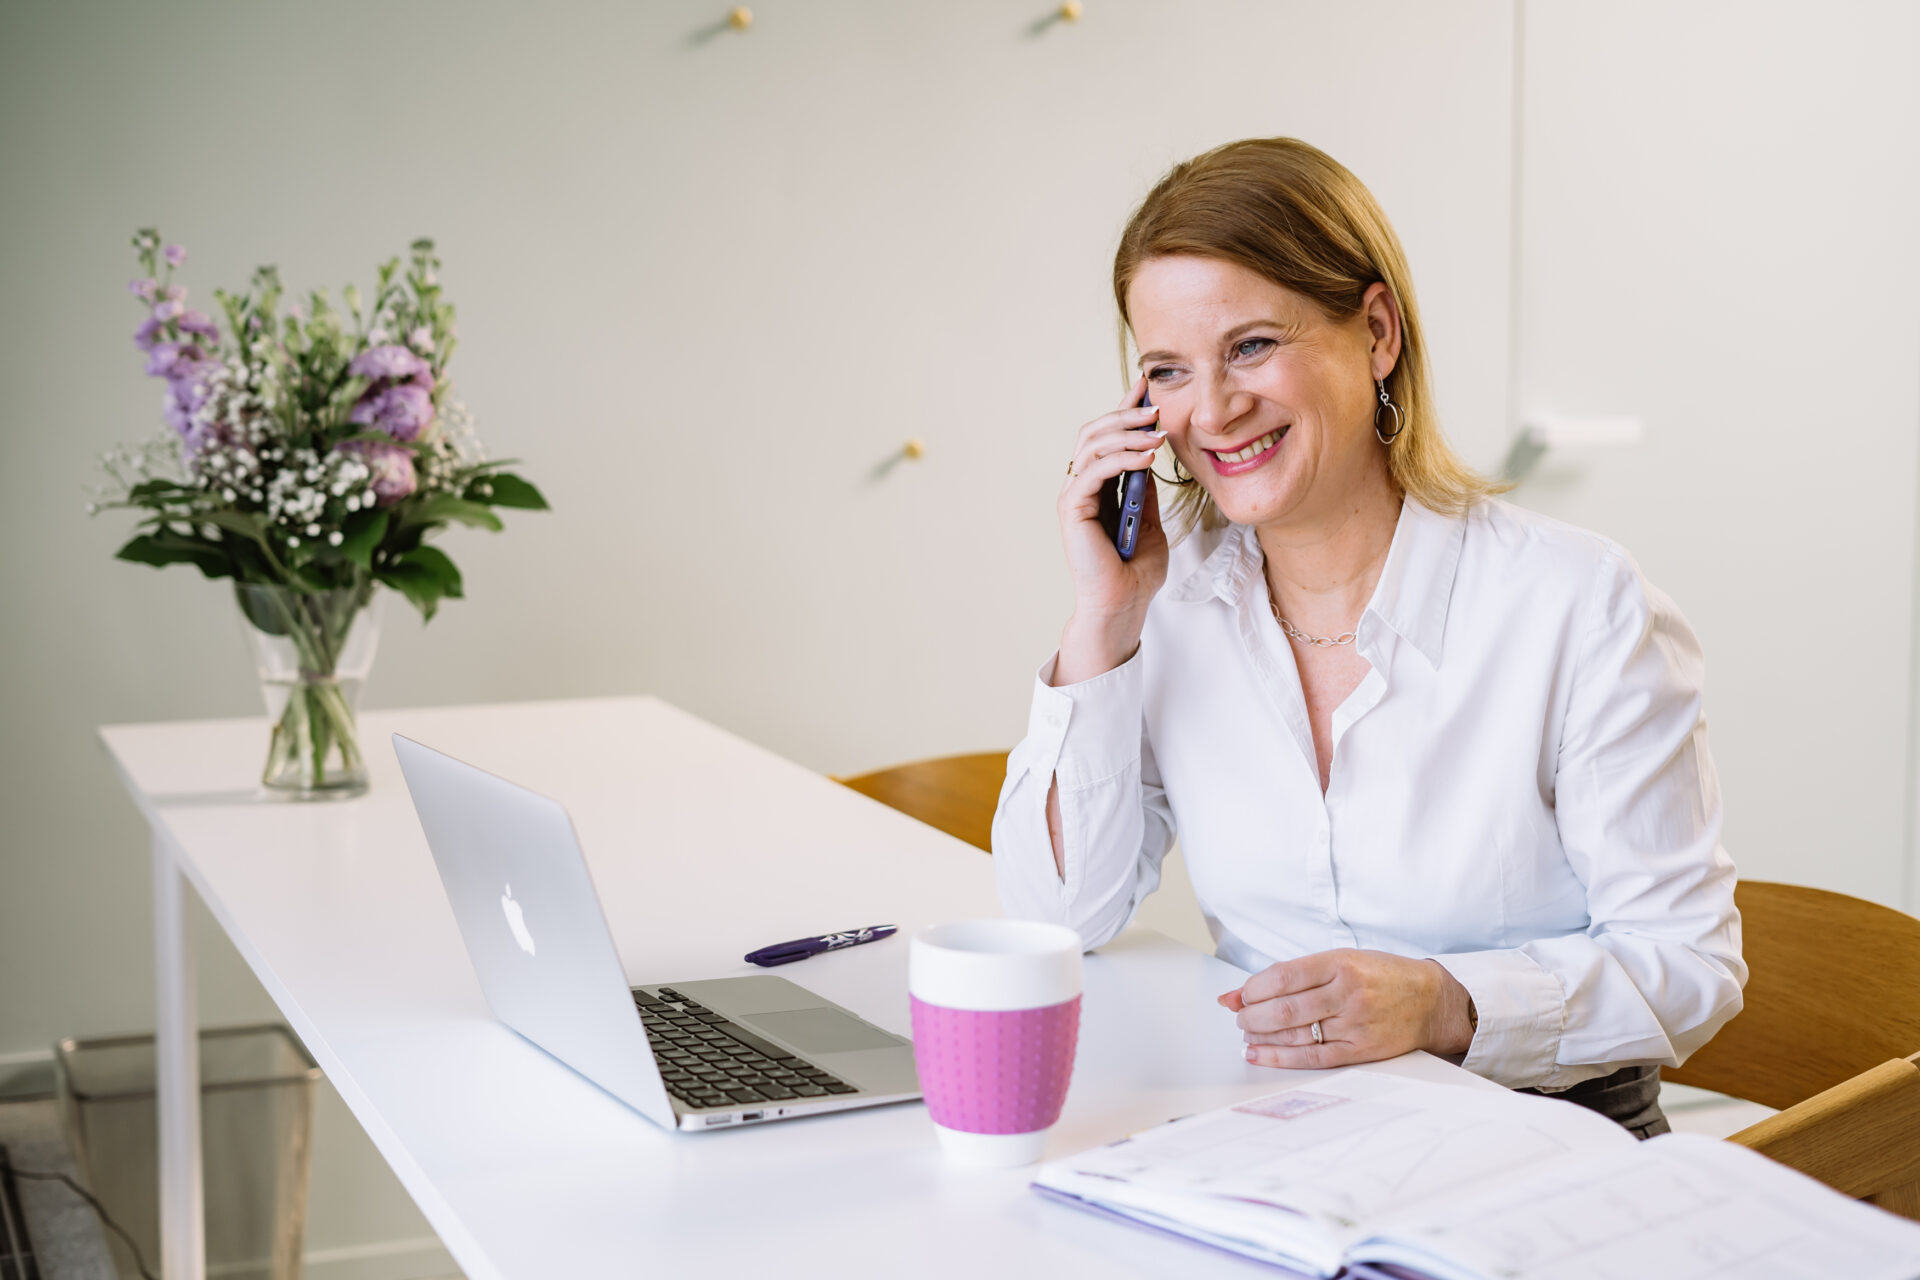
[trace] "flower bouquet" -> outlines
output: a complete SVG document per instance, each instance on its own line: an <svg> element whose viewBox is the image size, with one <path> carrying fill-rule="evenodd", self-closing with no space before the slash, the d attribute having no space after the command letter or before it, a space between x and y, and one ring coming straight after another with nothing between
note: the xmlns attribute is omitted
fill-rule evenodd
<svg viewBox="0 0 1920 1280"><path fill-rule="evenodd" d="M118 553L120 559L152 565L191 564L209 578L231 578L259 665L274 729L263 781L271 789L303 797L364 791L367 773L355 729L355 703L376 643L376 584L391 586L431 619L441 599L463 596L461 575L449 557L426 540L453 522L498 531L496 508L547 508L537 488L485 456L444 372L455 345L454 310L441 296L432 240L416 240L405 272L398 257L383 264L370 306L351 284L342 291L344 315L321 289L280 311L283 288L274 266L258 268L244 294L214 291L226 324L186 305L186 289L172 280L186 253L145 229L132 239L144 271L129 287L149 313L134 334L150 375L166 381L159 437L103 456L108 482L89 509L130 508L144 512L139 531Z"/></svg>

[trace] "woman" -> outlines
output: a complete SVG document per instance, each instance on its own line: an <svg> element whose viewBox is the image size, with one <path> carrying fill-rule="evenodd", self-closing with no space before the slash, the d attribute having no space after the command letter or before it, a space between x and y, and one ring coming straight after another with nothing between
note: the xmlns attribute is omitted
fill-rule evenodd
<svg viewBox="0 0 1920 1280"><path fill-rule="evenodd" d="M1231 143L1174 168L1132 216L1114 261L1115 299L1140 352L1140 375L1118 408L1082 427L1058 506L1076 600L1056 657L1040 669L1028 735L1012 754L992 833L999 890L1009 913L1070 923L1091 949L1114 937L1158 883L1160 862L1177 834L1220 956L1254 975L1220 1002L1236 1013L1251 1063L1322 1068L1428 1049L1504 1085L1564 1094L1648 1136L1662 1131L1657 1066L1681 1062L1739 1010L1745 977L1717 784L1704 737L1701 649L1686 622L1613 542L1506 505L1450 451L1435 420L1412 284L1397 238L1365 186L1329 156L1291 138ZM1099 520L1099 494L1126 472L1149 468L1162 444L1172 452L1174 546L1160 528L1157 493L1135 557L1123 563Z"/></svg>

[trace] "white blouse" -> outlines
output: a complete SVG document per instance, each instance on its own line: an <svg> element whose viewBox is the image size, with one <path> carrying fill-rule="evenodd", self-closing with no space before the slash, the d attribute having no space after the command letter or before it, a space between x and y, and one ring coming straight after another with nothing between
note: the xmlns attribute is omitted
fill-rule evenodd
<svg viewBox="0 0 1920 1280"><path fill-rule="evenodd" d="M1122 666L1080 684L1051 688L1052 660L1039 671L1027 736L1012 753L991 836L999 891L1008 914L1070 924L1091 950L1116 936L1159 882L1160 864L1176 835L1220 957L1247 970L1337 947L1438 959L1472 994L1479 1024L1463 1066L1505 1086L1562 1088L1634 1063L1678 1065L1740 1009L1745 973L1717 780L1706 746L1701 648L1684 619L1615 543L1492 499L1455 519L1407 501L1355 643L1372 670L1333 714L1331 779L1323 796L1305 703L1291 649L1271 616L1261 548L1248 526L1197 532L1174 549L1167 583L1150 607L1139 650ZM1061 791L1065 876L1056 871L1044 805L1053 778Z"/></svg>

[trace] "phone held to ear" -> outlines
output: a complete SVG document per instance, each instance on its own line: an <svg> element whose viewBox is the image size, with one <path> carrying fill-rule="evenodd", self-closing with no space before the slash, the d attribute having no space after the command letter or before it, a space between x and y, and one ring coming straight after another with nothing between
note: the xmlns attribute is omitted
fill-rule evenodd
<svg viewBox="0 0 1920 1280"><path fill-rule="evenodd" d="M1150 471L1142 469L1123 472L1116 482L1102 489L1100 501L1100 518L1122 561L1130 561L1135 553L1146 518L1145 510L1148 487L1151 482ZM1144 390L1138 407L1151 405L1150 394ZM1138 430L1153 430L1151 422Z"/></svg>

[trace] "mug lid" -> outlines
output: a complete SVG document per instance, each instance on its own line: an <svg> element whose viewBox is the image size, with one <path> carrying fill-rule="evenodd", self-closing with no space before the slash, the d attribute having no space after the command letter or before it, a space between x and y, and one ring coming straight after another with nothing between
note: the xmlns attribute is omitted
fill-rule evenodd
<svg viewBox="0 0 1920 1280"><path fill-rule="evenodd" d="M948 1008L979 1011L1000 1011L1047 1007L1070 1001L1081 993L1081 935L1066 926L1036 921L983 919L951 922L925 929L912 938L909 951L909 992L921 1002Z"/></svg>

